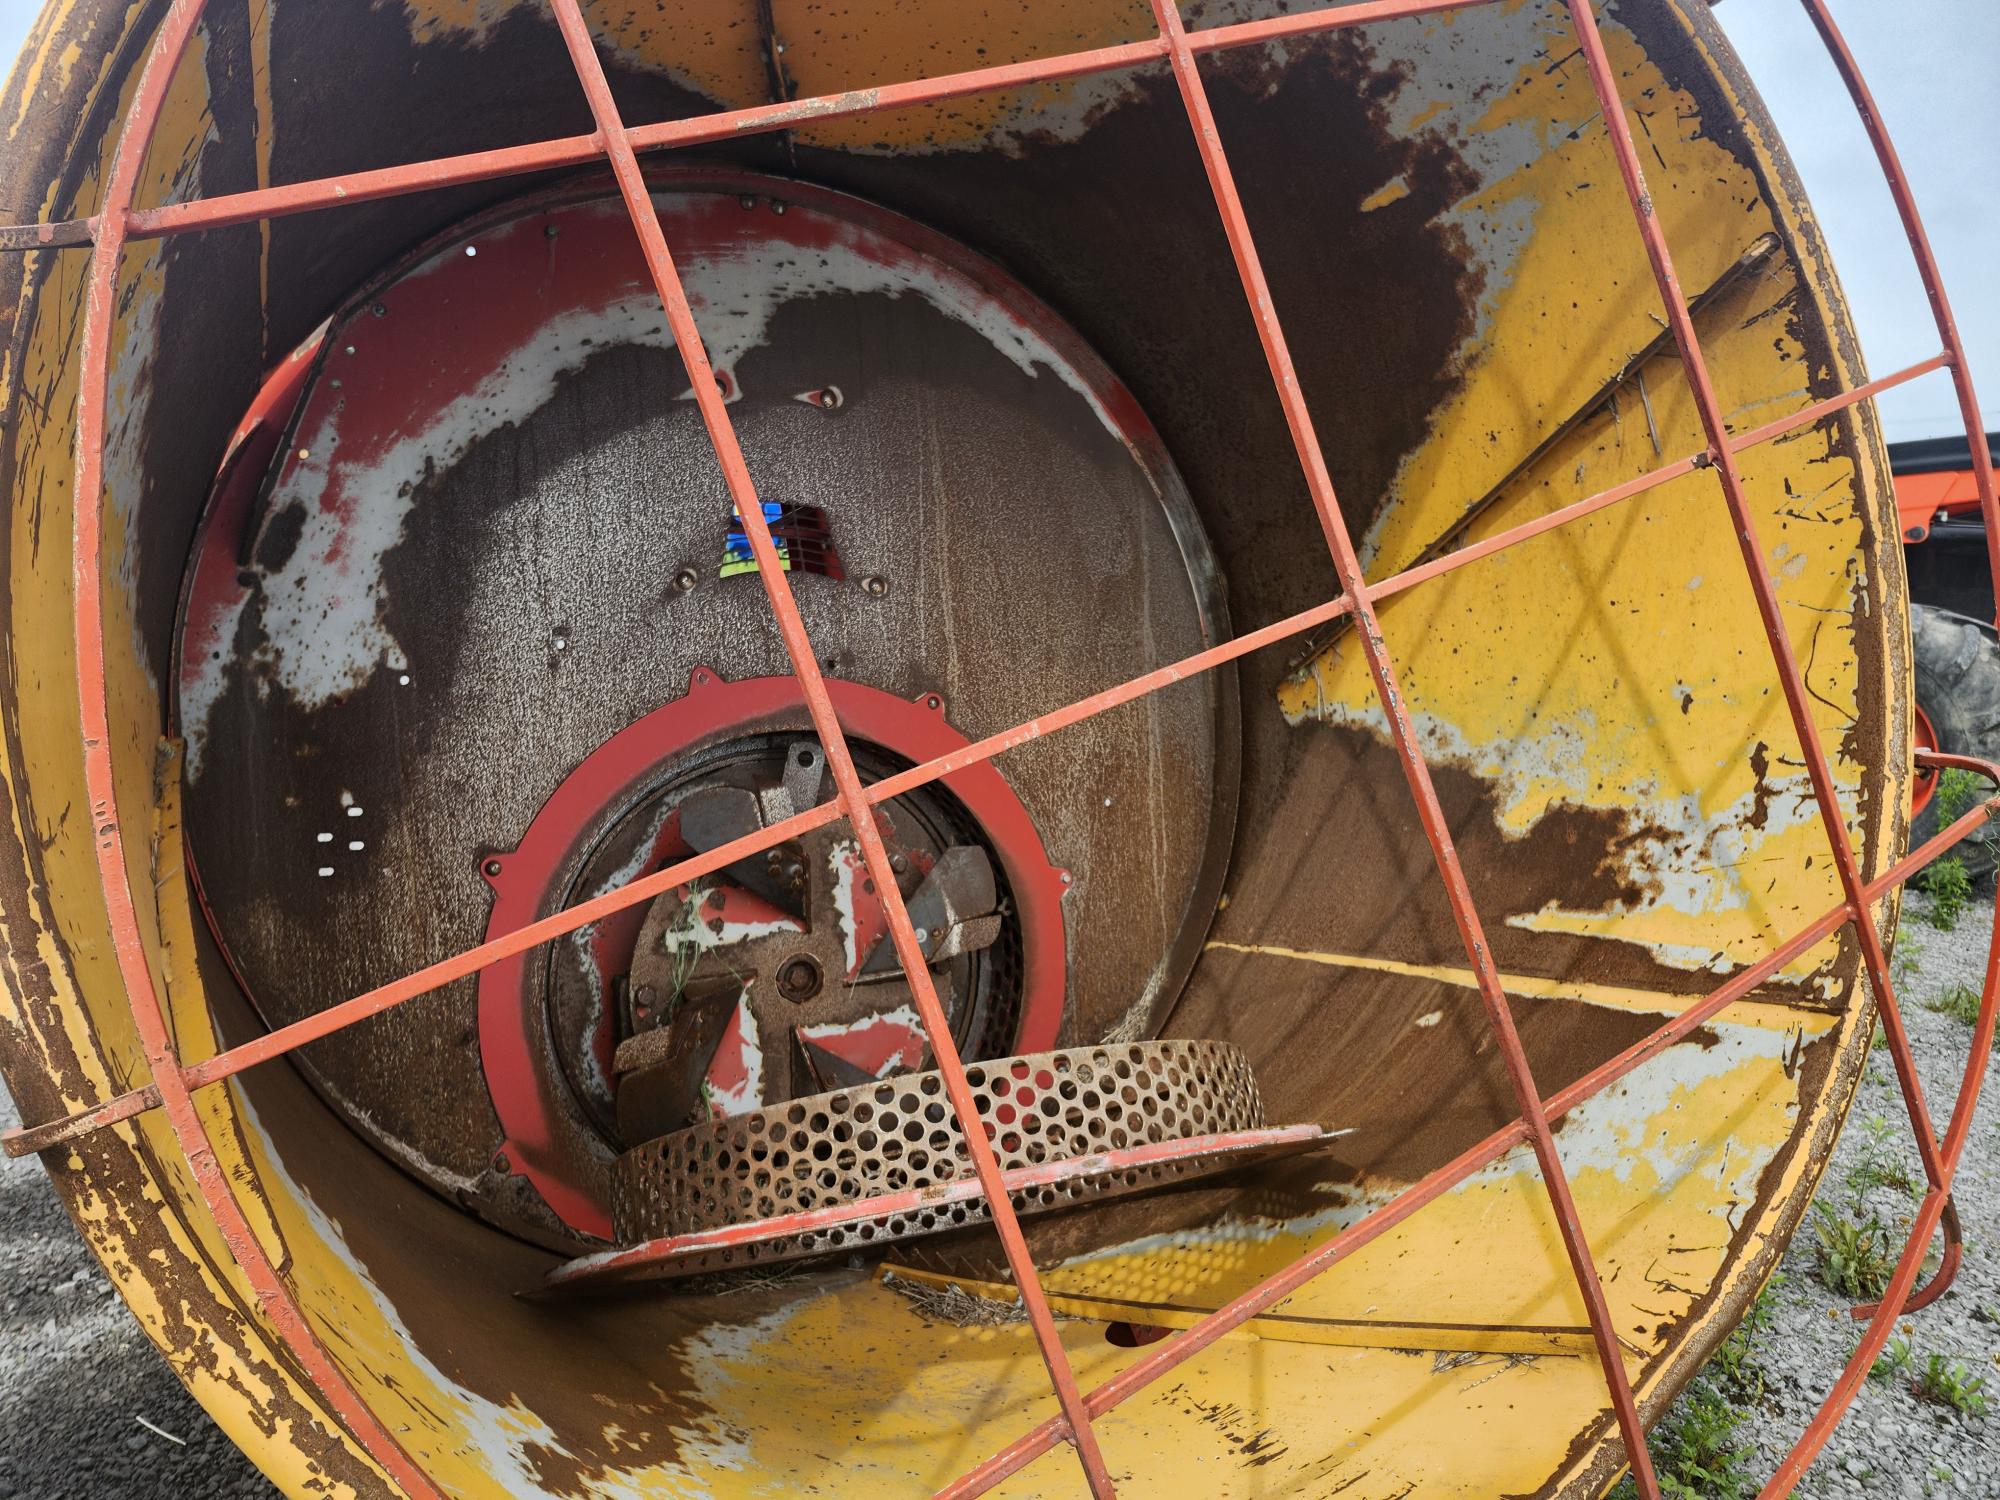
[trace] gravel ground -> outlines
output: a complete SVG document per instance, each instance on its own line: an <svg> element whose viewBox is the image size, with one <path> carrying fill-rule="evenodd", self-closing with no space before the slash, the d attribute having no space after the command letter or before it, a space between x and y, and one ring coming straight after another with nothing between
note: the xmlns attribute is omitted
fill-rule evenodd
<svg viewBox="0 0 2000 1500"><path fill-rule="evenodd" d="M1902 1378L1866 1382L1837 1432L1794 1493L1815 1500L1849 1497L2000 1497L2000 1149L2000 1088L1989 1078L1954 1188L1967 1243L1964 1262L1948 1295L1900 1323L1920 1367L1934 1353L1985 1379L1990 1413L1972 1418L1918 1398ZM1748 1411L1735 1440L1756 1446L1742 1466L1760 1482L1769 1476L1828 1391L1863 1329L1844 1314L1851 1301L1827 1290L1816 1273L1817 1232L1810 1223L1797 1234L1766 1302L1768 1322L1751 1336L1751 1356L1763 1377L1763 1396L1745 1402L1740 1390L1723 1395ZM1966 1058L1970 1025L1926 1006L1957 984L1979 989L1993 915L1991 901L1972 902L1951 932L1939 931L1925 921L1928 899L1911 894L1894 974L1927 1099L1942 1131ZM1820 1204L1879 1218L1896 1229L1894 1248L1899 1250L1918 1196L1887 1185L1864 1190L1869 1166L1901 1167L1919 1184L1921 1170L1888 1053L1875 1052L1819 1192ZM1701 1398L1684 1396L1669 1423Z"/></svg>
<svg viewBox="0 0 2000 1500"><path fill-rule="evenodd" d="M37 1161L0 1158L0 1500L187 1500L191 1497L276 1497L278 1493L212 1423L159 1357L88 1252ZM0 1127L16 1124L13 1101L0 1084ZM173 1437L147 1430L140 1417Z"/></svg>
<svg viewBox="0 0 2000 1500"><path fill-rule="evenodd" d="M275 1491L212 1425L151 1348L86 1251L37 1163L0 1160L0 1500L179 1500L183 1497L274 1497ZM2000 1497L2000 1389L1990 1389L1996 1411L1974 1419L1920 1400L1899 1380L1868 1381L1838 1433L1796 1492L1802 1497ZM1733 1441L1755 1445L1743 1466L1760 1480L1769 1474L1827 1389L1860 1332L1815 1274L1815 1234L1810 1227L1799 1235L1767 1300L1768 1318L1750 1345L1764 1391L1755 1399L1730 1401L1748 1415ZM1919 1364L1935 1351L2000 1385L2000 1084L1986 1089L1957 1187L1967 1240L1966 1261L1949 1296L1905 1322ZM1941 1115L1962 1066L1970 1028L1923 1005L1956 984L1978 985L1993 907L1976 902L1949 934L1923 924L1924 897L1913 897L1898 966L1923 1083ZM1821 1201L1844 1205L1854 1198L1858 1166L1899 1162L1920 1177L1906 1128L1881 1131L1888 1144L1871 1143L1871 1120L1900 1125L1901 1101L1885 1054L1873 1060L1821 1190ZM1880 1185L1860 1195L1861 1208L1892 1224L1912 1212L1914 1198ZM0 1087L0 1126L14 1123L11 1101ZM181 1441L150 1432L141 1417Z"/></svg>

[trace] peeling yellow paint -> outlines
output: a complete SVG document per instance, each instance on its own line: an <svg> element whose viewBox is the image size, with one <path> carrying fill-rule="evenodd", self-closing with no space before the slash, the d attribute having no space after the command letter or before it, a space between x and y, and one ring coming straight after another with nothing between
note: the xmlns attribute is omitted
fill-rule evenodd
<svg viewBox="0 0 2000 1500"><path fill-rule="evenodd" d="M1409 196L1411 189L1406 178L1399 175L1365 198L1360 205L1363 212L1373 212Z"/></svg>
<svg viewBox="0 0 2000 1500"><path fill-rule="evenodd" d="M1330 1489L1364 1468L1392 1489L1456 1469L1485 1491L1532 1492L1559 1474L1569 1438L1604 1412L1603 1378L1590 1358L1441 1367L1428 1356L1300 1339L1284 1318L1334 1320L1381 1335L1429 1320L1460 1330L1449 1349L1520 1347L1522 1325L1576 1328L1583 1316L1533 1165L1513 1157L1409 1221L1104 1421L1107 1455L1146 1492L1241 1495ZM1759 793L1736 743L1748 723L1781 755L1787 730L1765 666L1732 654L1758 637L1711 478L1696 475L1645 502L1387 602L1383 618L1415 708L1464 743L1444 748L1508 791L1502 820L1517 833L1554 802L1643 810L1680 799L1710 821ZM812 1474L826 1492L865 1496L933 1488L1054 1407L1027 1330L942 1326L875 1282L816 1282L778 1316L672 1347L700 1354L711 1411L678 1467L640 1467L641 1423L603 1429L613 1459L588 1492L754 1493L778 1476ZM1750 1181L1781 1206L1813 1169L1805 1152L1780 1161L1802 1105L1781 1037L1849 1037L1856 1019L1746 1001L1723 1014L1707 1071L1653 1064L1633 1076L1647 1107L1575 1119L1560 1141L1635 1376L1650 1390L1664 1371L1638 1362L1720 1315L1709 1299L1779 1228L1779 1205L1748 1223ZM1582 88L1570 85L1553 113L1540 89L1502 98L1485 124L1542 130L1546 156L1473 207L1536 200L1536 250L1491 297L1490 361L1533 346L1538 357L1471 380L1397 480L1395 514L1373 540L1376 576L1415 557L1499 480L1500 455L1525 450L1546 413L1570 411L1656 331L1636 242L1607 245L1605 196L1619 191L1594 131ZM143 1076L104 926L81 808L67 571L69 435L83 258L56 256L18 367L0 368L0 400L29 389L48 410L8 431L16 456L12 638L39 643L17 657L21 755L0 742L0 776L35 786L41 824L14 832L44 850L54 925L0 911L57 981L61 1033L31 1042L77 1049L89 1103ZM412 1341L331 1218L295 1182L234 1082L203 1093L198 1106L256 1233L369 1403L453 1495L518 1493L500 1456L552 1436L533 1411L465 1392ZM181 1309L164 1304L148 1269L185 1260L237 1313L175 1364L207 1409L293 1495L326 1492L276 1416L282 1400L318 1409L281 1360L254 1358L264 1326L158 1114L116 1128L156 1176L140 1201L96 1193L81 1154L66 1162L85 1232L152 1339L170 1349ZM1735 853L1717 848L1687 878L1713 883L1706 905L1528 913L1521 925L1734 960L1832 903L1834 891L1812 828L1781 807ZM1144 6L1122 1L1080 23L1051 6L969 5L956 32L922 51L911 27L844 22L780 0L778 32L816 38L788 56L802 93L1118 40L1143 27ZM1067 1263L1049 1274L1059 1304L1098 1314L1155 1298L1151 1322L1184 1322L1358 1218L1398 1185L1368 1182L1320 1223L1248 1221ZM1747 461L1796 640L1852 607L1838 564L1860 550L1848 464L1798 446ZM1467 535L1475 540L1696 446L1685 393L1663 359L1636 389L1505 488ZM643 6L603 22L611 47L728 103L757 102L767 87L747 0L700 0L663 19ZM1706 232L1720 205L1739 208L1745 237L1769 223L1748 172L1690 129L1653 137L1666 159L1661 207L1694 287L1742 248ZM1728 399L1756 419L1803 405L1802 356L1770 309L1807 289L1772 275L1704 322ZM158 851L131 838L135 887L160 891L159 931L147 934L186 1056L213 1052L170 799L158 811ZM113 588L107 618L119 792L132 827L152 804L157 695L135 648L128 592ZM800 138L829 146L962 142L1076 90L1051 89L814 128ZM141 193L161 202L197 155L209 125L192 64L173 92ZM1280 704L1303 723L1334 704L1359 717L1367 697L1352 651L1338 643L1286 688ZM1653 991L1507 975L1509 993L1654 1014L1685 1002ZM408 0L415 33L476 43L511 0ZM1281 961L1377 969L1469 988L1468 970L1298 949L1217 944ZM258 182L271 173L270 15L258 8L251 26ZM114 333L122 351L164 289L158 247L133 247L123 274L135 292ZM1086 1386L1130 1363L1094 1324L1064 1322L1059 1333ZM1836 742L1859 710L1850 668L1816 678L1823 735ZM1587 748L1588 776L1556 757L1524 762L1500 747L1550 726ZM1613 30L1620 65L1648 96L1653 124L1676 119L1663 79ZM1015 1478L1002 1494L1067 1494L1075 1480L1057 1457ZM107 518L107 567L129 568L123 527L137 496L114 493ZM1661 697L1637 666L1671 659L1690 698ZM66 78L79 56L44 45L20 66ZM1562 322L1568 362L1516 332ZM1785 494L1783 476L1810 469L1829 485L1825 496ZM137 1225L158 1222L167 1248L136 1255ZM16 984L0 995L0 1016L24 1023ZM1408 193L1398 179L1365 200L1377 209ZM75 207L94 204L109 146ZM779 1412L750 1432L726 1413ZM1617 601L1646 601L1635 624Z"/></svg>
<svg viewBox="0 0 2000 1500"><path fill-rule="evenodd" d="M1532 975L1500 974L1500 984L1507 994L1523 998L1562 999L1623 1011L1667 1016L1680 1013L1689 1003L1686 995ZM1211 939L1205 949L1264 956L1333 967L1359 969L1429 980L1472 991L1479 987L1473 972L1468 967L1412 964L1370 955L1345 954ZM1837 1025L1838 1016L1781 1002L1762 1002L1751 999L1735 1002L1721 1014L1729 1022L1818 1037ZM1425 1025L1431 1020L1425 1016L1414 1024Z"/></svg>

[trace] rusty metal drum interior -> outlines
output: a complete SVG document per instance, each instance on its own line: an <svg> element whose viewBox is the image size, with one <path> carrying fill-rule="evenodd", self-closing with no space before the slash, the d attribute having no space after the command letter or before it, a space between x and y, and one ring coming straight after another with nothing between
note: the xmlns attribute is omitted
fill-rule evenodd
<svg viewBox="0 0 2000 1500"><path fill-rule="evenodd" d="M141 1091L119 1124L63 1138L43 1159L124 1298L203 1405L288 1493L489 1495L1083 1493L1062 1454L958 1479L1184 1329L1367 1221L1366 1241L1086 1427L1128 1494L1596 1495L1629 1461L1607 1360L1650 1420L1736 1322L1803 1213L1873 1030L1867 944L1822 914L1850 899L1815 790L1833 798L1865 882L1903 855L1910 779L1908 638L1889 477L1838 283L1764 109L1698 0L1620 0L1587 53L1564 3L1517 0L1202 48L1198 75L1242 208L1220 219L1187 85L1192 49L890 109L857 103L646 152L622 181L585 150L527 171L165 233L174 205L603 130L608 108L632 128L1157 39L1144 3L584 5L607 88L580 88L568 0L214 0L161 95L108 316L99 655L78 648L70 551L89 249L51 244L0 261L7 496L0 1068L31 1123ZM6 200L53 224L98 213L145 55L178 6L53 7L7 85ZM1614 81L1707 369L1688 379L1592 84L1600 59ZM1803 747L1715 469L1708 396L1740 438L1732 453L1820 758ZM707 353L692 374L632 215L650 204ZM225 1055L361 995L379 1011L242 1072ZM1284 386L1243 293L1240 227L1253 235L1297 385ZM93 754L109 766L134 927L106 900ZM193 1092L178 1115L128 993L138 964ZM1518 1060L1545 1097L1571 1207L1552 1201L1516 1088ZM1357 612L1316 502L1332 494L1376 600ZM1271 20L1278 5L1188 4L1187 35ZM1379 1233L1369 1215L1473 1152L1481 1159ZM811 688L767 594L776 562L811 645ZM1740 992L1639 1061L1638 1044L1734 979ZM1015 1192L1000 1235L969 1183L990 1164ZM758 505L716 459L717 412L733 428ZM1462 869L1480 942L1433 860L1442 836ZM1435 800L1413 799L1399 724L1422 750ZM1601 1303L1581 1292L1566 1217L1588 1242ZM986 1142L967 1146L956 1083L978 1090ZM107 711L101 743L77 705L94 669ZM1324 486L1295 445L1303 409L1325 454ZM1384 650L1399 675L1391 715L1370 673ZM1023 1297L1013 1236L1040 1273Z"/></svg>

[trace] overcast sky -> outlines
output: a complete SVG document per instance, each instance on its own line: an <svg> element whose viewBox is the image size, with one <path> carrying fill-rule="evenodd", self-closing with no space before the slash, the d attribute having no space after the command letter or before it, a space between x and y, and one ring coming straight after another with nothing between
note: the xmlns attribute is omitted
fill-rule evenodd
<svg viewBox="0 0 2000 1500"><path fill-rule="evenodd" d="M2000 220L2000 0L1834 0L1833 13L1847 34L1899 149L1932 238L1982 392L1987 429L2000 428L2000 274L1995 274L1994 241ZM1797 0L1722 0L1716 10L1780 126L1818 213L1855 313L1871 373L1886 373L1937 352L1937 339L1904 241L1855 116ZM1880 403L1890 439L1924 437L1958 431L1959 420L1948 380L1941 371L1885 396ZM17 52L39 0L0 0L0 56ZM362 0L319 0L323 4L366 3Z"/></svg>

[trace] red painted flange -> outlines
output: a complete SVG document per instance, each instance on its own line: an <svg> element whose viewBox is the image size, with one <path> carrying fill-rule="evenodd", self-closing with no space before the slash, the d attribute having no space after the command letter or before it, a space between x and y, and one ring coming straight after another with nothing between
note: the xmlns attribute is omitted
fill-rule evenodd
<svg viewBox="0 0 2000 1500"><path fill-rule="evenodd" d="M516 850L484 854L479 868L496 896L485 934L490 941L550 913L565 895L557 883L573 868L587 831L602 824L606 812L656 778L662 767L701 743L804 724L804 700L792 676L770 676L729 682L710 668L692 672L687 694L630 724L578 764L543 805ZM605 1239L611 1236L610 1213L595 1182L576 1168L575 1135L558 1122L574 1110L554 1094L567 1087L552 1059L539 1058L534 1009L543 1003L538 964L524 954L497 961L482 972L478 988L478 1028L485 1081L503 1128L506 1168L525 1177L557 1216L572 1229ZM990 843L1013 894L1019 921L1023 966L1021 1019L1010 1052L1043 1052L1057 1046L1066 978L1066 943L1062 903L1068 873L1052 866L1028 811L991 761L941 778ZM939 695L927 694L912 701L854 682L826 680L844 732L918 764L971 743L947 721ZM634 936L645 911L642 905L626 913Z"/></svg>

